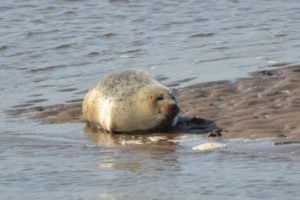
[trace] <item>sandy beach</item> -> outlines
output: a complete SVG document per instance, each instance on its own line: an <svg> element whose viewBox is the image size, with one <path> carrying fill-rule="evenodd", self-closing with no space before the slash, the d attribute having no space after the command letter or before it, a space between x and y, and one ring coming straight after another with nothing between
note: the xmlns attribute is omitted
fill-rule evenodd
<svg viewBox="0 0 300 200"><path fill-rule="evenodd" d="M265 71L259 71L251 74L250 78L245 78L234 81L223 81L203 83L197 84L176 90L176 92L182 115L193 117L197 117L212 121L221 131L221 137L226 138L246 138L253 139L270 137L275 138L275 144L300 142L300 84L300 65ZM44 123L64 123L83 122L81 119L81 99L62 104L43 107L39 106L19 108L19 105L7 112L11 115L24 115ZM209 130L203 133L211 133Z"/></svg>

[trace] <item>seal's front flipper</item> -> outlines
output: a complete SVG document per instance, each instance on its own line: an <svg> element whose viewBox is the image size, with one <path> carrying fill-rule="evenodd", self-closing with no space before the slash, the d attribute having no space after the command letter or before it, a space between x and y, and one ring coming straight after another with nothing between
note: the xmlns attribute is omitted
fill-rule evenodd
<svg viewBox="0 0 300 200"><path fill-rule="evenodd" d="M210 134L207 136L212 137L221 136L222 129L221 129L218 127L216 125L213 121L198 117L183 116L179 116L178 122L177 122L176 126L172 127L175 132L195 133L204 134Z"/></svg>

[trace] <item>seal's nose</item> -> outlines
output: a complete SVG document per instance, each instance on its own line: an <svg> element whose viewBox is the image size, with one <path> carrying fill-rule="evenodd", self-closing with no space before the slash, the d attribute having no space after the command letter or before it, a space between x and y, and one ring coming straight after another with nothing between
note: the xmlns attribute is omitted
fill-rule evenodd
<svg viewBox="0 0 300 200"><path fill-rule="evenodd" d="M179 112L180 111L179 107L175 104L174 103L171 107L171 112L176 116Z"/></svg>
<svg viewBox="0 0 300 200"><path fill-rule="evenodd" d="M174 117L178 114L180 110L178 106L175 104L165 104L167 105L163 105L160 109L160 112L166 116L169 117L173 118Z"/></svg>

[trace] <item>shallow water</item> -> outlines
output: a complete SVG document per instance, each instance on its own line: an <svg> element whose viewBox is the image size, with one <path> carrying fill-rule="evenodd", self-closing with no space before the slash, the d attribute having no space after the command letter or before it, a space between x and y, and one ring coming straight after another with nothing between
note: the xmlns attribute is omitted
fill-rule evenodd
<svg viewBox="0 0 300 200"><path fill-rule="evenodd" d="M164 83L181 87L194 83L243 77L249 72L299 62L300 38L300 5L297 0L281 1L235 1L231 0L213 1L133 1L129 0L93 1L52 1L42 2L33 0L25 1L12 0L0 3L0 92L1 96L0 129L0 183L1 199L136 199L256 199L298 199L300 182L299 165L299 145L275 146L268 140L256 141L218 141L227 144L229 148L208 152L194 152L191 147L206 142L200 135L175 135L170 138L163 135L149 142L149 136L131 138L118 136L114 137L105 135L99 140L90 137L84 130L84 124L42 124L25 116L14 118L7 116L4 111L15 106L32 106L57 104L82 98L85 91L97 80L111 72L127 68L139 68L147 70L163 79Z"/></svg>

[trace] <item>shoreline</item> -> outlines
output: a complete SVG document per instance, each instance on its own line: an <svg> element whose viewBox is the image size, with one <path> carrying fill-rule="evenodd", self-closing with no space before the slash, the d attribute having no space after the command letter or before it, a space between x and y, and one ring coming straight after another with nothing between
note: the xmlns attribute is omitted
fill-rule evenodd
<svg viewBox="0 0 300 200"><path fill-rule="evenodd" d="M258 139L259 138L276 138L275 144L300 143L300 64L279 69L259 71L252 73L250 77L240 79L233 81L222 81L202 83L196 84L175 90L181 111L183 115L199 117L213 121L218 127L222 129L222 134L221 138L227 139L234 138ZM24 115L44 123L74 123L83 122L81 119L81 99L68 103L43 107L39 106L29 107L17 105L6 112L12 117Z"/></svg>

